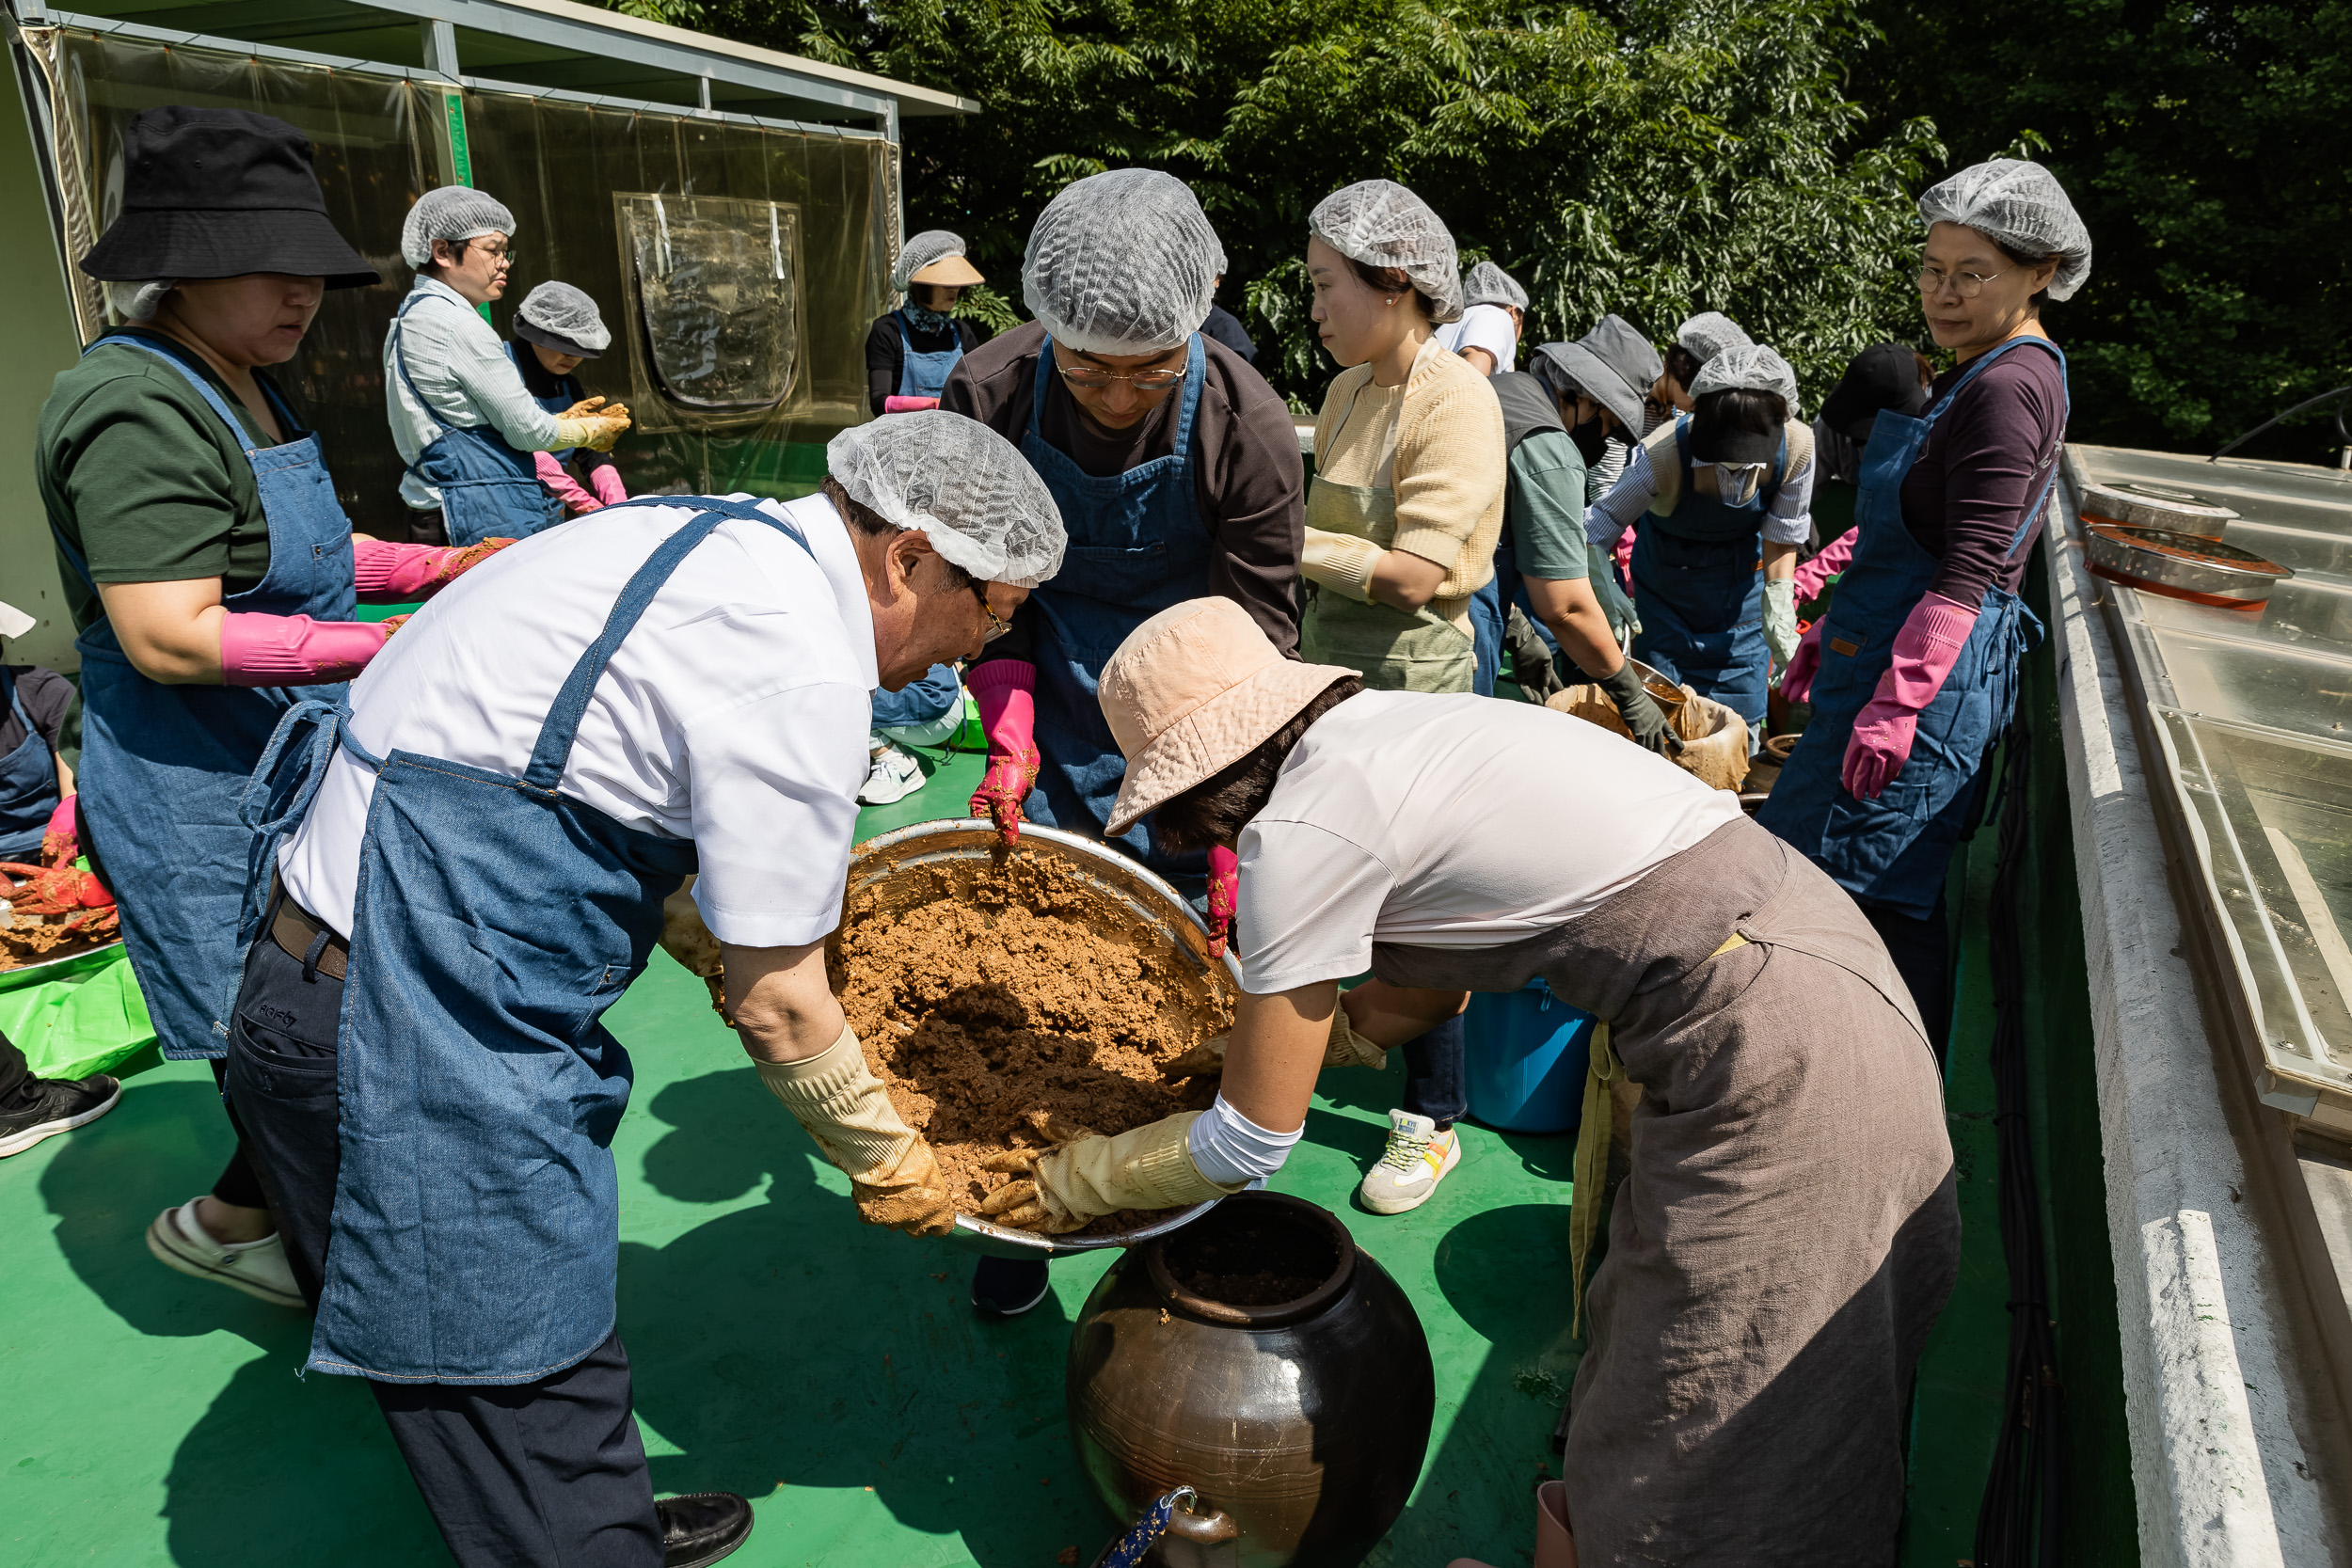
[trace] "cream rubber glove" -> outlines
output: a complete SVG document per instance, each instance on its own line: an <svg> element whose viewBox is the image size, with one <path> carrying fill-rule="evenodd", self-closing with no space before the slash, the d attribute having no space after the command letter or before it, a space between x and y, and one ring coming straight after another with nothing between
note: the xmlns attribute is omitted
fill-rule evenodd
<svg viewBox="0 0 2352 1568"><path fill-rule="evenodd" d="M1200 1173L1188 1149L1188 1133L1200 1112L1184 1112L1115 1136L1089 1134L1047 1150L1019 1151L993 1164L1004 1169L1028 1168L1032 1177L1011 1182L984 1200L983 1212L1004 1225L1055 1234L1074 1230L1099 1216L1127 1210L1157 1210L1189 1205L1237 1193L1247 1183L1227 1187L1210 1181Z"/></svg>
<svg viewBox="0 0 2352 1568"><path fill-rule="evenodd" d="M1386 551L1369 539L1308 528L1306 531L1301 571L1318 584L1364 603L1371 603L1370 580Z"/></svg>
<svg viewBox="0 0 2352 1568"><path fill-rule="evenodd" d="M1792 579L1767 579L1764 585L1762 626L1773 665L1786 668L1795 651L1799 635L1796 623L1795 605L1795 585Z"/></svg>
<svg viewBox="0 0 2352 1568"><path fill-rule="evenodd" d="M952 1230L957 1211L930 1148L901 1118L866 1063L855 1033L846 1023L836 1042L814 1057L786 1064L755 1063L760 1078L818 1144L827 1159L851 1179L853 1198L863 1221L919 1235L941 1235Z"/></svg>

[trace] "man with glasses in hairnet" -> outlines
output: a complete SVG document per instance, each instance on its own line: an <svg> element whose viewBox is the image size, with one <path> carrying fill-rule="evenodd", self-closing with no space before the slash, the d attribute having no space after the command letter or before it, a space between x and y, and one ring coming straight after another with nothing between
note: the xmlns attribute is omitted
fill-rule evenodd
<svg viewBox="0 0 2352 1568"><path fill-rule="evenodd" d="M658 938L711 981L760 1077L842 1172L865 1221L930 1236L951 1228L955 1207L930 1149L895 1112L827 984L822 942L837 923L867 753L868 691L900 688L937 663L969 657L1061 562L1064 536L1051 495L1009 443L962 416L929 410L851 429L833 440L822 491L793 502L668 496L615 504L505 550L413 618L345 709L311 702L291 710L255 776L267 818L254 862L277 871L248 899L249 945L229 1045L228 1085L286 1234L290 1264L316 1316L308 1367L366 1379L455 1558L468 1568L572 1564L676 1568L723 1558L750 1532L749 1505L728 1493L655 1501L615 1320L619 1197L611 1143L630 1091L628 1053L598 1021L642 970Z"/></svg>
<svg viewBox="0 0 2352 1568"><path fill-rule="evenodd" d="M1161 171L1120 168L1073 182L1045 206L1031 232L1023 265L1024 300L1036 319L967 355L948 380L941 406L973 416L1017 443L1058 504L1073 550L967 676L989 740L988 768L970 811L993 818L1009 844L1027 821L1110 840L1195 897L1204 890L1219 950L1232 903L1231 853L1168 855L1140 828L1105 834L1125 766L1095 696L1101 668L1123 638L1154 612L1185 599L1214 594L1237 602L1285 657L1296 657L1305 477L1294 422L1279 396L1234 352L1201 333L1226 254L1198 200L1185 182ZM1044 1267L984 1259L973 1299L983 1311L1025 1311L1045 1292Z"/></svg>
<svg viewBox="0 0 2352 1568"><path fill-rule="evenodd" d="M460 185L430 190L413 205L403 226L402 255L417 275L386 337L383 357L388 420L405 470L399 490L411 514L408 534L414 543L472 545L492 537L523 538L563 521L563 504L541 484L533 454L579 448L607 451L632 421L626 406L589 397L556 414L542 408L480 309L505 293L516 220L505 206L488 194Z"/></svg>

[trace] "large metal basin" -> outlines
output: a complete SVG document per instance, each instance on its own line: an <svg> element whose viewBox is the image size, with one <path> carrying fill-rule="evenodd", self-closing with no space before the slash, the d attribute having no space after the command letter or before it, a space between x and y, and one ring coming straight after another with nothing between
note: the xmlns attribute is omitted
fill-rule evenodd
<svg viewBox="0 0 2352 1568"><path fill-rule="evenodd" d="M1097 931L1202 974L1219 973L1237 992L1241 972L1230 953L1221 960L1210 958L1207 926L1172 886L1114 848L1063 831L1025 825L1016 852L1059 860L1103 898L1106 925ZM955 882L985 869L1001 851L994 825L983 819L964 818L919 823L878 836L853 850L845 903L872 889L886 902L911 908L952 895ZM947 1243L961 1250L1009 1258L1036 1258L1137 1244L1173 1231L1215 1207L1215 1200L1171 1213L1148 1226L1111 1234L1048 1237L961 1214Z"/></svg>

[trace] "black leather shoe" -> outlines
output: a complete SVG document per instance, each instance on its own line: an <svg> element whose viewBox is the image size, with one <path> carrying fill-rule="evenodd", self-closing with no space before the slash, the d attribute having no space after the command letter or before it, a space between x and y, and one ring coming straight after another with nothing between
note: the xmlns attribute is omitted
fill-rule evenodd
<svg viewBox="0 0 2352 1568"><path fill-rule="evenodd" d="M752 1531L755 1516L745 1498L730 1493L704 1493L657 1499L656 1509L662 1534L665 1568L700 1568L727 1557L742 1544Z"/></svg>
<svg viewBox="0 0 2352 1568"><path fill-rule="evenodd" d="M1038 1305L1046 1296L1049 1281L1049 1264L1044 1260L1014 1259L983 1255L976 1264L971 1291L973 1306L985 1315L1008 1317L1021 1315Z"/></svg>

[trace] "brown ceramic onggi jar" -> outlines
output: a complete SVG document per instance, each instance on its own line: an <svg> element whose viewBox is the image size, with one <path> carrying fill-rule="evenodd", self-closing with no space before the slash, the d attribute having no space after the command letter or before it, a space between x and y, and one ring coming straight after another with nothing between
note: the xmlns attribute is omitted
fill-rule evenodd
<svg viewBox="0 0 2352 1568"><path fill-rule="evenodd" d="M1067 1362L1068 1408L1081 1463L1099 1497L1124 1521L1179 1484L1198 1490L1192 1513L1179 1513L1156 1552L1167 1568L1332 1568L1359 1562L1400 1513L1421 1469L1434 1412L1434 1377L1425 1334L1405 1292L1327 1211L1288 1196L1252 1192L1231 1197L1184 1228L1128 1253L1096 1285L1074 1325Z"/></svg>

